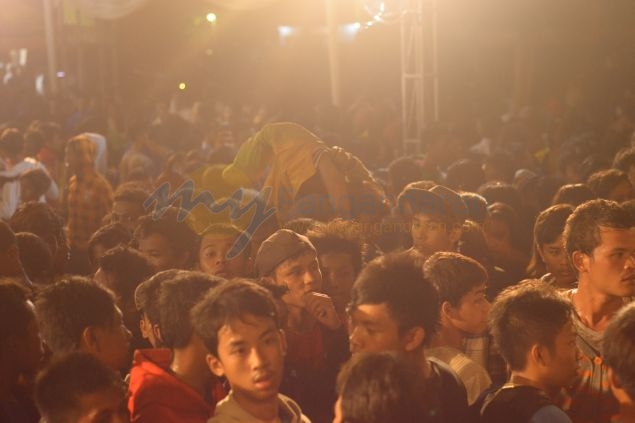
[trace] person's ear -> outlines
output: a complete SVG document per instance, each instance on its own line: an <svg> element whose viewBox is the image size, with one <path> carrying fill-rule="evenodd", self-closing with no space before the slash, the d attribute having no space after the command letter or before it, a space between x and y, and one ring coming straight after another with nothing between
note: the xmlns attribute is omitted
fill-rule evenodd
<svg viewBox="0 0 635 423"><path fill-rule="evenodd" d="M462 233L462 226L460 225L454 225L451 230L449 234L449 238L453 247L460 240Z"/></svg>
<svg viewBox="0 0 635 423"><path fill-rule="evenodd" d="M533 344L528 354L529 358L531 359L534 364L541 366L547 366L546 347L538 344Z"/></svg>
<svg viewBox="0 0 635 423"><path fill-rule="evenodd" d="M80 350L87 352L98 352L100 348L99 347L99 341L98 337L97 330L94 326L87 326L81 333L79 346Z"/></svg>
<svg viewBox="0 0 635 423"><path fill-rule="evenodd" d="M163 340L159 324L155 324L153 325L152 325L151 329L153 333L155 338L161 343L163 343Z"/></svg>
<svg viewBox="0 0 635 423"><path fill-rule="evenodd" d="M455 318L456 312L455 308L447 301L444 301L441 305L440 309L440 313L442 318L445 318L450 320Z"/></svg>
<svg viewBox="0 0 635 423"><path fill-rule="evenodd" d="M221 361L214 355L210 353L209 352L206 356L206 360L208 367L212 373L218 377L220 377L224 376L224 368Z"/></svg>
<svg viewBox="0 0 635 423"><path fill-rule="evenodd" d="M580 251L574 251L572 255L572 263L574 267L579 273L583 273L589 270L588 269L590 258L589 256Z"/></svg>
<svg viewBox="0 0 635 423"><path fill-rule="evenodd" d="M413 328L409 329L403 337L403 349L407 352L411 352L422 346L425 340L426 335L425 330L421 327L418 326Z"/></svg>

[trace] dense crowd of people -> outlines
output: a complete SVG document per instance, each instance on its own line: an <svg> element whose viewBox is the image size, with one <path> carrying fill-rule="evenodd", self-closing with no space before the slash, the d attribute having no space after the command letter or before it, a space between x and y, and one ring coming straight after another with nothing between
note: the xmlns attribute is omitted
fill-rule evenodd
<svg viewBox="0 0 635 423"><path fill-rule="evenodd" d="M180 111L161 102L153 113L141 113L123 122L93 106L79 107L69 114L6 121L0 132L0 422L310 422L316 423L443 422L635 422L635 291L635 123L624 113L602 124L566 107L452 124L438 124L422 133L423 154L402 155L398 116L386 105L361 100L346 111L319 105L310 117L200 102Z"/></svg>

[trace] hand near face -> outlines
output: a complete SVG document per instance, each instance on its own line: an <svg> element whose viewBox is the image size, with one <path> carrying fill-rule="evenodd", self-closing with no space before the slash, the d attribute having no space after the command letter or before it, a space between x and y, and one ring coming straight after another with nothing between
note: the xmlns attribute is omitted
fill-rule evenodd
<svg viewBox="0 0 635 423"><path fill-rule="evenodd" d="M334 330L341 326L341 322L335 309L332 299L327 295L315 292L311 292L304 295L303 297L305 309L323 325L329 329Z"/></svg>

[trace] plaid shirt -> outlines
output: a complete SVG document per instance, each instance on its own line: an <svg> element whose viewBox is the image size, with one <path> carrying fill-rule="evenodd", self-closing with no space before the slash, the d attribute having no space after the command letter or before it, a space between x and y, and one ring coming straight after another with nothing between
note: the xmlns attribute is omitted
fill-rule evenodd
<svg viewBox="0 0 635 423"><path fill-rule="evenodd" d="M89 239L94 232L100 228L102 219L111 210L113 201L113 191L108 181L92 169L86 169L79 178L75 174L70 180L67 195L67 206L68 210L67 221L69 244L72 249L85 250Z"/></svg>

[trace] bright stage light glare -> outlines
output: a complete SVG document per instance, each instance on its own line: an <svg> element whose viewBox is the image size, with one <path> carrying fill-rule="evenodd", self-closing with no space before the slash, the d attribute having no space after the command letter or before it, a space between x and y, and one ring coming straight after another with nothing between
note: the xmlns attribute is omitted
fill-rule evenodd
<svg viewBox="0 0 635 423"><path fill-rule="evenodd" d="M180 82L178 86L179 90L184 90L188 87L187 86L184 82Z"/></svg>
<svg viewBox="0 0 635 423"><path fill-rule="evenodd" d="M216 22L217 18L216 14L211 12L206 15L206 20L210 23L212 23Z"/></svg>

